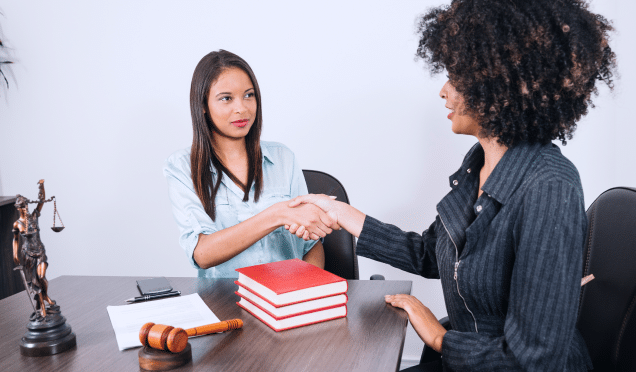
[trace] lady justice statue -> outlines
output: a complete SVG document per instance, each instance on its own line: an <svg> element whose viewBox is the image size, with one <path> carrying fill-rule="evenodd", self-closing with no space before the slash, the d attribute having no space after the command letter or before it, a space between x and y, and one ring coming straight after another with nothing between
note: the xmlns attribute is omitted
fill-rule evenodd
<svg viewBox="0 0 636 372"><path fill-rule="evenodd" d="M65 351L76 345L75 335L61 314L60 307L48 296L48 282L45 276L48 265L45 249L40 237L40 232L38 220L44 203L54 201L54 225L52 229L57 232L61 231L63 227L55 227L55 215L58 214L54 197L48 200L45 199L44 180L38 182L39 191L37 201L32 201L20 195L16 196L15 206L19 213L19 218L13 225L13 259L17 267L13 270L19 270L23 279L26 291L34 311L30 316L27 331L20 344L22 355L35 356L50 355ZM38 204L33 212L29 213L28 207L29 203Z"/></svg>
<svg viewBox="0 0 636 372"><path fill-rule="evenodd" d="M17 195L15 206L19 213L19 219L13 224L13 257L16 265L20 265L17 269L21 270L25 284L28 293L32 294L36 303L34 316L42 318L46 317L47 309L45 305L45 300L54 311L57 306L54 301L47 294L48 284L45 275L48 264L44 246L40 238L39 222L38 221L45 199L44 180L38 181L39 191L37 205L33 213L29 214L28 205L31 201L21 195Z"/></svg>

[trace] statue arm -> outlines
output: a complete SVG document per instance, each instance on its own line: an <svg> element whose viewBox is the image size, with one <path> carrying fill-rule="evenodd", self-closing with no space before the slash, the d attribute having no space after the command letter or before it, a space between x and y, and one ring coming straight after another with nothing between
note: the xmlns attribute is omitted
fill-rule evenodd
<svg viewBox="0 0 636 372"><path fill-rule="evenodd" d="M39 190L38 196L39 202L36 208L38 212L39 215L41 211L44 203L45 197L44 180L42 179L38 182Z"/></svg>

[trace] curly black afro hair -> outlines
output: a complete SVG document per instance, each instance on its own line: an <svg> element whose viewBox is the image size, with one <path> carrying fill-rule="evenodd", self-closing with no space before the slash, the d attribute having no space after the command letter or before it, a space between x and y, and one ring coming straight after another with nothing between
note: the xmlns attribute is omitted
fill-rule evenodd
<svg viewBox="0 0 636 372"><path fill-rule="evenodd" d="M419 20L418 31L421 35L417 55L429 64L432 74L447 70L451 83L463 97L467 113L478 120L484 136L497 138L500 144L510 147L522 142L534 142L547 143L558 138L564 143L573 136L577 121L587 113L588 106L592 105L591 94L598 94L595 84L599 79L613 89L612 76L616 66L616 57L608 43L608 33L614 30L609 21L600 15L590 12L586 3L580 0L453 0L449 6L432 9Z"/></svg>

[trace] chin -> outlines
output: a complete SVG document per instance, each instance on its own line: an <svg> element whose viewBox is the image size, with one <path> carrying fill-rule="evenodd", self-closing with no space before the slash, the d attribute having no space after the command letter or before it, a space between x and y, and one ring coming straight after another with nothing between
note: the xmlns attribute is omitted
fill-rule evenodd
<svg viewBox="0 0 636 372"><path fill-rule="evenodd" d="M453 124L451 128L452 132L456 134L465 134L461 127L457 125Z"/></svg>

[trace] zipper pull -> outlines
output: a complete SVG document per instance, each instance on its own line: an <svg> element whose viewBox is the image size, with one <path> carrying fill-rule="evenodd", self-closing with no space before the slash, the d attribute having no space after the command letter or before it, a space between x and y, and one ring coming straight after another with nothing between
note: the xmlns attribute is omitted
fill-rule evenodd
<svg viewBox="0 0 636 372"><path fill-rule="evenodd" d="M454 272L454 280L457 280L458 268L458 267L460 263L460 261L458 261L455 263Z"/></svg>

